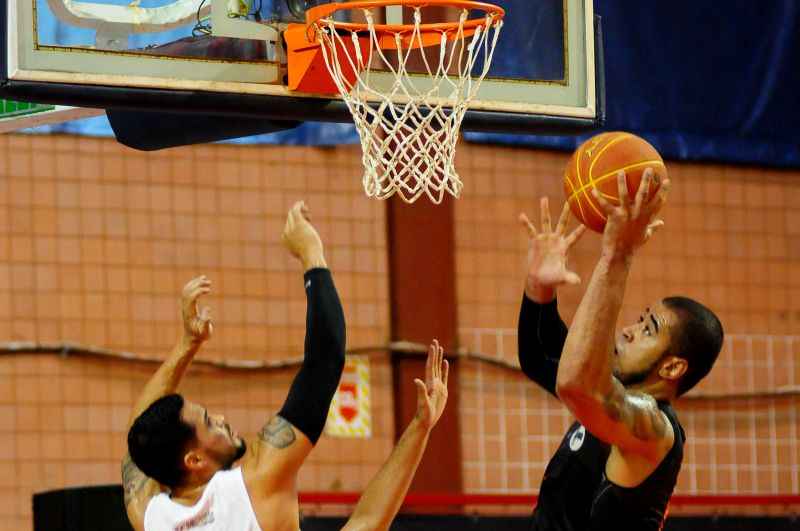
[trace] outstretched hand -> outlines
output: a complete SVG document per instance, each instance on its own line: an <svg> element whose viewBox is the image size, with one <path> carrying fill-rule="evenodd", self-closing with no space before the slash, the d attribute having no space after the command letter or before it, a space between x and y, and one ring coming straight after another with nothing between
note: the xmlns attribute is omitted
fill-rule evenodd
<svg viewBox="0 0 800 531"><path fill-rule="evenodd" d="M443 349L435 338L429 348L425 371L425 382L419 379L414 380L417 390L418 397L416 418L429 430L433 428L443 413L448 397L447 385L449 370L449 362L443 359Z"/></svg>
<svg viewBox="0 0 800 531"><path fill-rule="evenodd" d="M642 245L647 242L656 231L664 225L664 221L656 218L656 216L665 203L670 189L670 180L666 179L662 182L658 192L649 197L650 188L654 179L654 174L652 168L647 168L644 172L637 192L632 201L629 197L625 173L622 171L617 174L619 205L615 205L609 202L596 188L592 189L592 193L607 218L606 224L603 236L603 254L609 257L628 257Z"/></svg>
<svg viewBox="0 0 800 531"><path fill-rule="evenodd" d="M311 223L310 211L303 201L297 201L288 212L287 219L282 236L282 242L292 255L299 259L307 270L313 267L325 267L323 245L318 233Z"/></svg>
<svg viewBox="0 0 800 531"><path fill-rule="evenodd" d="M184 331L185 335L194 342L203 342L211 337L213 330L213 325L209 306L198 310L198 298L211 292L211 282L204 274L188 282L183 288L181 302L181 309Z"/></svg>
<svg viewBox="0 0 800 531"><path fill-rule="evenodd" d="M565 203L555 229L551 227L549 203L548 197L543 197L540 204L541 218L539 231L524 213L519 214L519 221L528 232L530 240L528 256L528 274L526 288L530 297L539 288L551 289L563 284L580 284L580 277L566 266L568 252L584 233L587 227L580 225L568 235L565 235L569 217L569 204Z"/></svg>

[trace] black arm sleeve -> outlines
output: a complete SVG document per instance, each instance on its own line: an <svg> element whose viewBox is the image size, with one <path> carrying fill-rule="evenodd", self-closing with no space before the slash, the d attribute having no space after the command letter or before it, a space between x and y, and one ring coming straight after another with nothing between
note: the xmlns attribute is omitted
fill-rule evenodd
<svg viewBox="0 0 800 531"><path fill-rule="evenodd" d="M555 388L558 365L566 338L568 330L558 313L556 300L546 304L538 304L524 295L520 311L518 327L518 355L522 371L531 379L557 398Z"/></svg>
<svg viewBox="0 0 800 531"><path fill-rule="evenodd" d="M323 431L331 401L338 386L345 362L345 322L343 310L329 269L310 269L304 276L307 304L305 347L304 361L292 384L285 402L279 414L309 438L315 445Z"/></svg>

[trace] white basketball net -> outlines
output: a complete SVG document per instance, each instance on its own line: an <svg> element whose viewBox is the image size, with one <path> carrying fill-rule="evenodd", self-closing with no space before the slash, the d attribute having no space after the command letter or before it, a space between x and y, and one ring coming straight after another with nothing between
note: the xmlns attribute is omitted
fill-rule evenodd
<svg viewBox="0 0 800 531"><path fill-rule="evenodd" d="M370 38L368 54L361 52L356 31L351 32L355 53L353 58L346 50L341 32L331 18L318 21L317 34L327 67L352 115L359 134L363 152L362 162L365 168L363 183L366 195L384 200L396 193L406 202L412 203L424 193L436 204L441 202L446 192L457 198L464 187L454 167L455 149L464 115L489 70L503 21L489 14L484 25L479 26L467 43L463 31L469 13L463 9L457 28L451 31L455 39L441 33L437 66L427 57L422 46L421 9L417 6L414 10L414 29L408 42L417 43L417 47L403 48L400 34L394 34L397 50L381 50L370 10L363 10L369 30ZM411 56L427 70L427 76L410 74L406 69ZM357 74L353 84L348 81L342 71L342 64L348 64ZM476 74L472 72L481 58L483 63Z"/></svg>

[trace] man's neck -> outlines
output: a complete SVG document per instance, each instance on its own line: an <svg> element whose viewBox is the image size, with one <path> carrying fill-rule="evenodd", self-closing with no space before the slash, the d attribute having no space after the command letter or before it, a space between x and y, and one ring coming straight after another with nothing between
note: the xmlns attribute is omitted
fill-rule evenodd
<svg viewBox="0 0 800 531"><path fill-rule="evenodd" d="M195 505L202 496L210 480L210 478L204 481L194 482L190 482L183 486L172 489L170 495L170 499L175 502L182 505L191 506Z"/></svg>
<svg viewBox="0 0 800 531"><path fill-rule="evenodd" d="M627 387L625 388L631 391L646 394L653 397L658 402L664 402L671 403L676 397L676 391L674 386L661 379L654 381L647 381Z"/></svg>

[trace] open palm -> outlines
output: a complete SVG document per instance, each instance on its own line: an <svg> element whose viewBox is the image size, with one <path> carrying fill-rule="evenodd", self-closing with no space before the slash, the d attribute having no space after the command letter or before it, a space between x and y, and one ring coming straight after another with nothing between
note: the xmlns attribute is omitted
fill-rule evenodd
<svg viewBox="0 0 800 531"><path fill-rule="evenodd" d="M443 359L443 349L435 338L429 348L425 371L425 382L419 379L414 380L418 392L417 409L417 418L429 429L433 428L443 413L448 397L447 387L449 368L448 361Z"/></svg>
<svg viewBox="0 0 800 531"><path fill-rule="evenodd" d="M541 199L541 225L539 231L524 213L519 216L520 222L528 231L530 239L528 257L528 284L546 287L556 287L563 284L576 284L580 282L578 275L567 268L567 259L568 253L571 248L585 232L586 227L582 224L569 234L565 235L569 214L569 206L565 203L555 230L552 231L548 198Z"/></svg>

